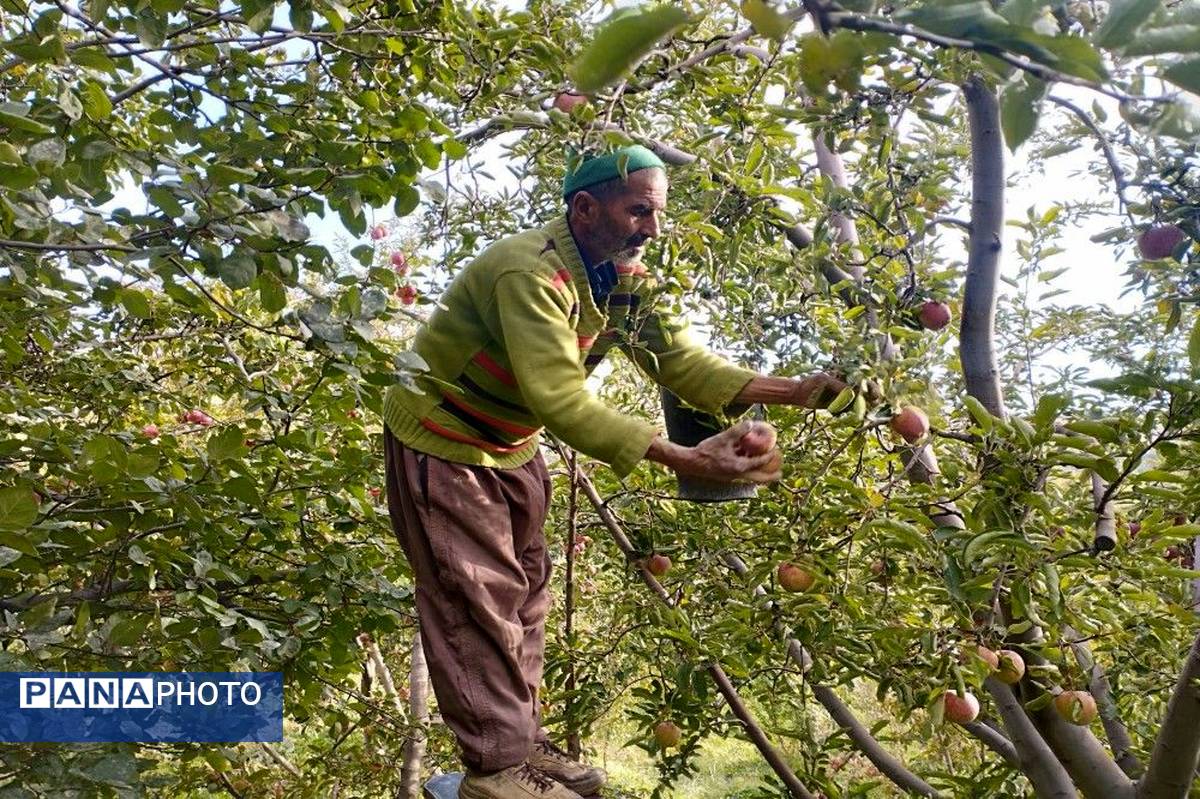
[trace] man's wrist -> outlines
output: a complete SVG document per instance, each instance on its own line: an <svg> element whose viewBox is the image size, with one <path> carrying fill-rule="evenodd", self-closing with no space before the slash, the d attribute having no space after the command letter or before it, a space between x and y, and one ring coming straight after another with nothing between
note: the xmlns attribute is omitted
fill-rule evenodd
<svg viewBox="0 0 1200 799"><path fill-rule="evenodd" d="M653 438L645 456L646 459L666 466L676 471L686 471L693 458L694 449L677 444L660 435Z"/></svg>

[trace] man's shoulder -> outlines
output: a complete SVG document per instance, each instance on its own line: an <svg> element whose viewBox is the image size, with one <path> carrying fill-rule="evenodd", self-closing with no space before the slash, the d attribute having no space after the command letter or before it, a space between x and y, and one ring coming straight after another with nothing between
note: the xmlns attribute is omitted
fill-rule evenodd
<svg viewBox="0 0 1200 799"><path fill-rule="evenodd" d="M544 228L533 228L501 238L486 248L468 268L485 275L493 281L506 274L520 273L553 279L562 264L555 251L556 246L553 237L548 234Z"/></svg>

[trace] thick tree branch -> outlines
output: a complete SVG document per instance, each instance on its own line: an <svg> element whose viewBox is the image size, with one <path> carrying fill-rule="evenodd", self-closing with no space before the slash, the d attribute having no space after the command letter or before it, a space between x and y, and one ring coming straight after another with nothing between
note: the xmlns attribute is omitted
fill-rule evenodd
<svg viewBox="0 0 1200 799"><path fill-rule="evenodd" d="M1186 796L1194 780L1200 757L1200 635L1190 649L1168 704L1146 772L1138 784L1137 799L1181 799Z"/></svg>
<svg viewBox="0 0 1200 799"><path fill-rule="evenodd" d="M1109 756L1100 742L1088 728L1072 724L1061 716L1052 705L1041 709L1035 715L1035 723L1045 739L1086 799L1131 799L1134 795L1134 783Z"/></svg>
<svg viewBox="0 0 1200 799"><path fill-rule="evenodd" d="M1006 417L994 344L994 326L1004 219L1004 192L1005 184L1003 146L996 92L977 74L964 83L963 90L968 110L972 148L972 200L970 245L960 335L961 361L968 394L981 402L990 413L999 418Z"/></svg>
<svg viewBox="0 0 1200 799"><path fill-rule="evenodd" d="M966 731L1004 759L1007 763L1015 768L1020 769L1020 762L1015 748L1010 740L1000 731L980 721L973 721L962 726Z"/></svg>
<svg viewBox="0 0 1200 799"><path fill-rule="evenodd" d="M986 679L985 686L994 699L1019 762L1020 769L1030 781L1039 799L1077 799L1077 792L1069 776L1027 715L1011 687L992 676Z"/></svg>

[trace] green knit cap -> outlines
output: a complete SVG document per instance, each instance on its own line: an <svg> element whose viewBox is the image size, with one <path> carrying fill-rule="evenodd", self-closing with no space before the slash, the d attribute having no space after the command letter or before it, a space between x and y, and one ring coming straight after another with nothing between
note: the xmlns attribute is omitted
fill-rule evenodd
<svg viewBox="0 0 1200 799"><path fill-rule="evenodd" d="M564 199L576 191L615 178L622 177L622 167L625 175L647 168L665 168L664 162L648 148L640 145L630 145L599 156L585 158L573 172L568 172L564 178L562 194Z"/></svg>

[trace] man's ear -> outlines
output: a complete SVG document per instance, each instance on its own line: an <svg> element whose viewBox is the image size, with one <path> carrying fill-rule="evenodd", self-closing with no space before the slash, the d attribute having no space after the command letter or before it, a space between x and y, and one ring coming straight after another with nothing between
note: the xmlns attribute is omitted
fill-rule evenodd
<svg viewBox="0 0 1200 799"><path fill-rule="evenodd" d="M572 199L570 210L575 217L585 222L594 222L599 209L599 203L597 199L585 191L579 191Z"/></svg>

